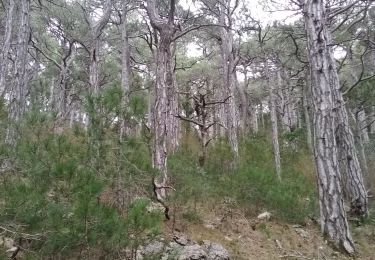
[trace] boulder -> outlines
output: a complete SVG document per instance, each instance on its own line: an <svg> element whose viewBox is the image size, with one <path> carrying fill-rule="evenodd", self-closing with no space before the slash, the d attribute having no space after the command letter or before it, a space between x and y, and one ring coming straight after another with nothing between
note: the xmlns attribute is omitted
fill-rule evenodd
<svg viewBox="0 0 375 260"><path fill-rule="evenodd" d="M206 251L208 255L208 259L211 260L228 260L230 259L229 252L220 244L205 240L203 244L203 247Z"/></svg>
<svg viewBox="0 0 375 260"><path fill-rule="evenodd" d="M184 246L180 252L178 258L178 260L207 260L208 258L208 256L205 250L200 245L196 244L192 245Z"/></svg>

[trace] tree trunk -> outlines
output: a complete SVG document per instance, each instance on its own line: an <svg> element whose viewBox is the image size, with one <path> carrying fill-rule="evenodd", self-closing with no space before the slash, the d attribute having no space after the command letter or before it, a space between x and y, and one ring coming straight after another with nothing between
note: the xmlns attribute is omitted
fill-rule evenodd
<svg viewBox="0 0 375 260"><path fill-rule="evenodd" d="M221 50L223 73L223 83L224 91L223 89L224 96L221 98L224 100L229 97L228 101L224 104L225 118L225 125L227 128L227 136L231 147L236 159L238 156L238 139L237 135L238 127L236 116L235 89L235 79L236 81L235 73L236 73L233 54L233 36L230 29L223 27L221 30ZM222 26L226 26L226 12L225 14L227 8L220 4L220 23Z"/></svg>
<svg viewBox="0 0 375 260"><path fill-rule="evenodd" d="M280 152L278 136L278 125L277 121L276 102L276 93L275 84L271 83L269 79L269 76L265 76L267 77L267 83L269 87L269 98L270 112L272 131L272 140L274 155L276 173L279 180L281 180L281 165ZM268 63L266 59L266 65L265 63L266 70L266 74L270 76L269 72ZM280 75L278 75L278 79L280 80Z"/></svg>
<svg viewBox="0 0 375 260"><path fill-rule="evenodd" d="M367 143L370 141L368 132L366 116L365 110L362 106L361 108L358 112L357 117L357 122L360 132L363 143Z"/></svg>
<svg viewBox="0 0 375 260"><path fill-rule="evenodd" d="M73 42L69 42L69 48L66 47L67 42L63 39L62 46L62 60L59 67L60 71L58 81L57 87L57 91L58 99L57 104L58 120L64 121L67 117L69 112L68 108L68 104L70 100L69 97L70 92L68 85L68 75L70 63L73 61Z"/></svg>
<svg viewBox="0 0 375 260"><path fill-rule="evenodd" d="M8 117L9 121L6 138L6 143L14 146L17 136L15 125L19 122L25 111L26 107L26 95L28 88L28 75L27 71L28 57L28 45L30 30L30 0L22 0L20 9L19 14L20 21L18 35L18 40L16 52L14 72L13 76L14 80L10 94L10 101Z"/></svg>
<svg viewBox="0 0 375 260"><path fill-rule="evenodd" d="M370 125L370 132L371 134L375 134L375 106L372 106L372 117L370 118L370 122L372 122Z"/></svg>
<svg viewBox="0 0 375 260"><path fill-rule="evenodd" d="M309 89L311 89L311 81L309 75L309 71L306 71L305 80L305 84L302 90L303 92L303 103L304 115L306 132L307 142L308 147L311 152L313 152L313 141L310 115L310 105L309 101L308 96Z"/></svg>
<svg viewBox="0 0 375 260"><path fill-rule="evenodd" d="M130 51L128 39L127 24L127 4L125 1L123 4L121 35L122 47L122 59L121 82L121 86L123 94L122 99L121 105L120 124L120 141L126 133L126 118L125 112L126 114L126 109L125 109L128 105L129 94L130 88Z"/></svg>
<svg viewBox="0 0 375 260"><path fill-rule="evenodd" d="M5 27L5 32L2 50L1 49L0 64L0 97L4 97L6 90L6 77L8 70L8 56L10 49L12 32L13 28L13 18L14 14L15 4L14 0L8 0L8 4L7 8L5 22L6 20Z"/></svg>
<svg viewBox="0 0 375 260"><path fill-rule="evenodd" d="M155 87L152 116L153 142L152 157L153 155L153 167L162 173L162 179L159 183L154 178L154 186L159 188L155 192L159 202L163 202L167 195L165 185L166 187L168 182L167 159L168 153L176 148L178 144L178 121L176 117L178 114L178 99L176 86L174 81L173 70L173 56L171 46L176 31L176 27L174 23L175 1L171 0L168 19L161 18L156 10L155 2L152 0L147 0L147 13L153 28L159 33L159 37L157 45L155 81Z"/></svg>
<svg viewBox="0 0 375 260"><path fill-rule="evenodd" d="M339 118L337 103L335 97L339 85L337 72L335 66L332 52L330 48L330 33L326 24L326 15L323 0L302 0L304 3L304 19L308 42L308 54L312 79L311 91L314 102L314 152L316 165L318 176L319 200L320 204L321 226L322 232L328 236L336 246L344 249L351 254L355 252L354 244L349 231L346 214L344 207L342 187L342 178L337 155L339 147L336 141L336 132Z"/></svg>

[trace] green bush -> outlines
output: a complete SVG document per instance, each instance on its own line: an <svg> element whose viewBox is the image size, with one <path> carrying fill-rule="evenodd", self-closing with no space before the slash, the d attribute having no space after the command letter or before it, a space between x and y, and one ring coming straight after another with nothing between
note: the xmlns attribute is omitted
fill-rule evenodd
<svg viewBox="0 0 375 260"><path fill-rule="evenodd" d="M102 202L100 198L104 191L112 186L119 177L124 181L123 189L127 192L130 185L125 180L133 181L132 185L144 190L150 182L142 183L147 178L152 179L145 173L140 173L138 169L145 169L149 167L140 167L136 170L130 166L134 164L143 164L150 157L141 153L148 149L141 145L133 145L131 140L121 145L110 140L106 143L100 158L93 158L102 161L100 170L93 168L91 164L91 155L87 136L68 132L63 134L53 134L49 129L47 120L39 118L32 117L27 121L27 126L34 125L32 130L28 127L22 130L16 150L12 152L13 171L1 175L0 193L3 206L0 209L0 222L14 232L7 235L17 239L17 233L31 234L36 239L31 239L29 257L37 259L40 255L51 256L63 255L64 257L73 256L82 251L88 255L91 247L108 257L126 247L137 247L143 240L159 232L159 227L162 220L161 214L148 213L146 209L147 202L142 200L128 201L123 211L111 203ZM123 151L119 153L112 155L113 151ZM136 176L142 180L138 182Z"/></svg>
<svg viewBox="0 0 375 260"><path fill-rule="evenodd" d="M283 165L282 178L281 183L277 178L274 169L272 147L263 136L244 141L241 145L239 162L236 167L230 166L233 156L228 145L224 142L216 143L209 151L209 156L204 170L205 174L200 174L197 164L197 156L184 146L169 161L171 173L175 179L178 193L174 196L184 201L204 202L211 198L217 200L223 200L227 197L235 199L241 207L248 208L253 216L263 210L271 211L277 219L295 223L303 222L307 216L314 215L316 208L315 186L306 175L295 168L295 163L306 156L304 151L300 151L300 154L294 154L292 159L285 159L286 164Z"/></svg>

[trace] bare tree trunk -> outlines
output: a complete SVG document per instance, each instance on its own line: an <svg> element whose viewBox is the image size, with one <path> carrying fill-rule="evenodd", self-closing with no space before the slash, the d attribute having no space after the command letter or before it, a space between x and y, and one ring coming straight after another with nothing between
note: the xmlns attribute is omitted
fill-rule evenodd
<svg viewBox="0 0 375 260"><path fill-rule="evenodd" d="M125 108L128 104L129 95L130 87L130 51L128 39L127 24L127 12L128 14L127 5L127 1L124 1L123 5L122 18L121 36L122 44L122 59L121 82L121 87L123 92L121 108L125 109L121 109L120 122L120 141L126 133L126 121L125 114L126 110Z"/></svg>
<svg viewBox="0 0 375 260"><path fill-rule="evenodd" d="M266 60L265 68L266 66L267 82L267 83L269 87L269 98L270 112L272 131L272 140L274 155L276 173L279 180L281 180L281 165L280 152L278 136L278 125L277 121L276 102L276 90L274 84L270 82L269 77L270 74L268 66L268 62ZM278 80L280 81L280 76L278 71ZM281 84L280 82L278 83Z"/></svg>
<svg viewBox="0 0 375 260"><path fill-rule="evenodd" d="M311 92L314 102L314 150L318 179L321 225L322 232L328 236L336 246L342 248L351 254L355 251L354 244L349 231L346 214L344 207L342 187L342 177L337 156L339 148L336 139L336 132L339 118L337 102L335 97L339 84L332 52L330 48L330 33L326 24L326 18L323 0L301 0L304 10L305 30L306 28L308 43L308 54L310 65L312 80Z"/></svg>
<svg viewBox="0 0 375 260"><path fill-rule="evenodd" d="M363 143L367 143L370 141L368 132L366 116L365 110L362 106L361 108L358 112L357 117L357 121Z"/></svg>
<svg viewBox="0 0 375 260"><path fill-rule="evenodd" d="M282 129L287 132L293 132L297 127L298 122L297 109L297 104L298 100L297 100L295 91L291 85L289 79L290 75L287 75L287 72L280 62L278 62L280 67L281 72L278 72L279 84L277 99L278 107L278 111L281 116Z"/></svg>
<svg viewBox="0 0 375 260"><path fill-rule="evenodd" d="M370 125L370 132L371 134L375 134L375 106L372 106L372 117L370 118L370 122L372 122Z"/></svg>
<svg viewBox="0 0 375 260"><path fill-rule="evenodd" d="M371 184L369 177L369 173L367 164L367 160L365 150L363 139L362 140L363 136L361 134L361 125L359 117L359 112L361 111L356 111L352 112L350 109L349 112L351 115L353 119L355 124L354 135L357 146L359 148L359 152L361 160L361 163L363 171L364 176L366 176L365 181L367 180L367 185L370 186Z"/></svg>
<svg viewBox="0 0 375 260"><path fill-rule="evenodd" d="M113 0L106 0L104 4L104 8L102 17L96 22L91 21L90 27L90 53L89 76L89 83L92 90L95 96L99 94L99 90L100 86L99 81L99 62L100 54L99 56L100 46L100 37L104 28L108 22L110 18L111 11L112 5Z"/></svg>
<svg viewBox="0 0 375 260"><path fill-rule="evenodd" d="M233 36L230 29L223 27L221 30L221 50L223 73L223 84L224 90L223 92L225 96L221 99L227 99L225 98L230 97L224 105L226 120L227 134L230 145L234 154L236 159L238 156L238 139L237 135L238 127L236 116L235 89L235 82L236 78L234 74L236 73L235 67L235 63L233 55ZM226 22L226 10L230 8L228 3L228 8L222 4L220 6L220 24L223 26L227 26ZM228 19L232 19L229 16Z"/></svg>
<svg viewBox="0 0 375 260"><path fill-rule="evenodd" d="M153 157L153 167L162 173L162 179L159 183L154 178L154 186L157 187L156 196L159 202L163 202L167 195L167 191L166 187L168 182L167 160L168 152L174 150L177 146L178 130L178 122L176 118L178 111L178 103L177 92L173 74L173 56L171 46L176 31L176 27L174 23L175 1L171 0L169 14L167 19L161 18L157 12L154 0L147 0L147 13L152 26L159 34L157 46L156 62L155 85L154 99L152 115L153 143L152 155Z"/></svg>
<svg viewBox="0 0 375 260"><path fill-rule="evenodd" d="M8 2L5 21L6 21L5 28L5 32L3 46L1 50L0 63L0 97L4 97L6 90L6 77L8 69L8 56L10 49L12 32L13 28L13 20L14 14L15 4L14 0L8 0Z"/></svg>
<svg viewBox="0 0 375 260"><path fill-rule="evenodd" d="M67 118L68 114L68 109L69 95L70 93L68 85L68 77L69 67L73 59L73 47L74 43L73 41L68 43L63 39L62 46L62 60L59 67L60 71L58 81L57 87L57 91L58 98L57 105L58 119L63 121ZM68 48L67 49L66 44L69 44Z"/></svg>
<svg viewBox="0 0 375 260"><path fill-rule="evenodd" d="M20 21L18 35L18 40L15 59L14 80L10 94L10 101L8 117L10 123L9 123L6 136L6 144L14 145L16 141L17 135L15 126L19 122L25 111L26 107L26 96L28 88L27 59L28 61L28 46L30 30L30 0L22 0L20 9L19 13Z"/></svg>
<svg viewBox="0 0 375 260"><path fill-rule="evenodd" d="M302 90L303 92L303 104L305 123L306 131L307 143L308 147L311 152L313 152L313 141L311 124L310 113L309 109L310 107L309 99L307 98L308 96L309 89L311 89L311 82L308 71L306 71L305 80L305 84Z"/></svg>

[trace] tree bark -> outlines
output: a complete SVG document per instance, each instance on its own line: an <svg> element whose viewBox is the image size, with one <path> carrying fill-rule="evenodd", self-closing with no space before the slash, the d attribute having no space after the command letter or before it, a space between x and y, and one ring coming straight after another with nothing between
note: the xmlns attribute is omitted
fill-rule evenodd
<svg viewBox="0 0 375 260"><path fill-rule="evenodd" d="M122 98L121 107L122 112L120 116L120 141L126 133L126 120L125 116L126 111L125 107L128 105L130 86L130 49L128 40L127 21L127 16L128 10L127 5L128 5L127 1L123 1L122 20L121 32L122 50L122 54L121 61L122 59L121 82L121 86L123 94Z"/></svg>
<svg viewBox="0 0 375 260"><path fill-rule="evenodd" d="M267 83L269 87L269 98L270 112L272 131L272 140L274 155L276 173L279 180L281 180L281 164L280 151L279 142L278 138L279 138L277 118L276 103L276 92L275 84L272 84L269 79L269 76L265 76L267 77ZM270 75L267 59L266 62L266 75ZM279 74L280 72L278 71L278 84L280 84L281 77Z"/></svg>
<svg viewBox="0 0 375 260"><path fill-rule="evenodd" d="M342 176L340 170L337 154L340 148L336 141L336 135L337 127L341 120L338 111L342 109L343 103L338 107L337 97L339 84L337 72L334 61L332 51L330 48L330 33L327 27L326 15L323 0L302 0L305 25L308 41L308 54L312 79L311 91L314 102L314 152L318 178L319 200L320 205L321 225L322 232L328 236L336 246L342 248L351 254L355 251L354 244L350 234L346 214L344 207L342 187Z"/></svg>
<svg viewBox="0 0 375 260"><path fill-rule="evenodd" d="M16 52L15 63L12 88L10 92L10 98L9 111L8 115L9 123L6 136L6 143L10 145L14 145L16 141L17 135L17 131L15 127L20 120L24 113L26 108L26 95L28 88L28 75L27 71L28 57L28 45L30 34L30 0L21 0L20 3L19 17L20 21L19 26L18 36Z"/></svg>
<svg viewBox="0 0 375 260"><path fill-rule="evenodd" d="M303 91L303 103L304 115L306 132L307 144L310 151L313 152L313 142L312 131L310 115L310 105L309 101L308 96L310 96L309 89L311 89L311 81L309 76L309 72L311 70L306 71L305 80L305 84L302 91Z"/></svg>
<svg viewBox="0 0 375 260"><path fill-rule="evenodd" d="M157 45L156 64L155 80L154 97L152 113L153 145L152 153L153 159L153 167L162 173L162 181L157 185L165 186L168 182L167 159L168 153L174 150L178 145L178 122L176 117L178 114L178 99L176 86L174 81L173 70L173 56L171 47L176 30L176 27L174 23L175 1L171 0L169 14L167 19L161 18L157 12L154 0L147 0L147 11L152 27L158 32L159 36ZM161 199L166 197L166 189L162 188L158 190L158 195Z"/></svg>
<svg viewBox="0 0 375 260"><path fill-rule="evenodd" d="M6 90L6 77L8 70L8 56L10 49L12 32L13 30L13 20L14 14L15 4L14 0L8 0L7 11L6 9L5 28L5 32L3 46L1 51L0 62L0 97L4 97Z"/></svg>
<svg viewBox="0 0 375 260"><path fill-rule="evenodd" d="M238 139L237 135L238 127L238 123L236 117L235 89L235 82L236 78L235 73L236 73L233 48L233 36L231 32L231 29L226 27L231 25L226 24L226 18L230 20L231 18L229 14L226 14L230 8L230 1L224 4L229 6L228 7L220 3L220 15L219 19L220 23L223 27L221 29L221 46L221 54L222 60L224 96L221 98L224 99L230 97L224 105L225 117L225 125L227 128L227 136L231 147L236 159L238 156ZM231 24L231 21L227 22Z"/></svg>
<svg viewBox="0 0 375 260"><path fill-rule="evenodd" d="M95 22L91 22L90 27L90 54L89 77L89 83L94 95L98 95L100 87L99 80L99 62L100 54L99 56L100 48L100 36L104 28L108 22L110 18L111 11L112 5L113 0L106 0L104 6L103 15L99 20Z"/></svg>

